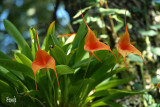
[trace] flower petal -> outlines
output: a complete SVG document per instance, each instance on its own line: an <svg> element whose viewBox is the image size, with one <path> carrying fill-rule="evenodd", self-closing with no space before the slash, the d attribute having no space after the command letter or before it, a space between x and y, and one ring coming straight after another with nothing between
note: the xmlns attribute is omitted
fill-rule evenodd
<svg viewBox="0 0 160 107"><path fill-rule="evenodd" d="M125 24L126 30L124 34L123 34L118 42L120 44L126 44L130 43L129 35L127 27L126 18L126 10L125 13Z"/></svg>
<svg viewBox="0 0 160 107"><path fill-rule="evenodd" d="M139 55L142 59L145 65L147 65L144 60L140 51L133 46L130 42L129 35L127 28L126 19L126 11L125 14L125 22L126 32L123 34L118 42L117 47L116 45L118 53L122 55L123 57L124 62L127 69L128 71L127 63L126 65L125 57L129 54L134 54Z"/></svg>
<svg viewBox="0 0 160 107"><path fill-rule="evenodd" d="M31 67L34 73L35 80L36 90L37 90L36 76L36 72L41 69L45 68L49 68L54 70L57 80L57 82L59 87L60 89L60 87L57 74L55 66L56 66L54 58L49 55L46 51L40 49L39 42L38 44L37 33L36 35L36 39L38 48L38 52L37 50L35 57L35 60L32 62Z"/></svg>
<svg viewBox="0 0 160 107"><path fill-rule="evenodd" d="M89 51L91 53L101 62L101 61L94 53L94 51L103 50L108 50L114 55L116 60L117 60L115 55L114 54L111 50L109 46L99 41L98 40L96 37L94 32L90 29L85 20L82 13L82 9L81 11L82 17L88 29L88 31L86 35L84 47L84 50Z"/></svg>

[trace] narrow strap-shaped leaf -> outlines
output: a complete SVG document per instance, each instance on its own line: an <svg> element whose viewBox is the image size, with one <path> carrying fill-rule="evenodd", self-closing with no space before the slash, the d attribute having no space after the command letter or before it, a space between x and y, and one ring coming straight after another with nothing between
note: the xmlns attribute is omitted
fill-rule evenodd
<svg viewBox="0 0 160 107"><path fill-rule="evenodd" d="M68 65L72 57L77 50L77 48L73 50L68 54L70 55L67 55L67 65Z"/></svg>
<svg viewBox="0 0 160 107"><path fill-rule="evenodd" d="M12 92L13 94L14 90L11 86L10 88L10 85L8 83L2 80L0 80L0 91L1 89L0 94L3 92Z"/></svg>
<svg viewBox="0 0 160 107"><path fill-rule="evenodd" d="M74 19L80 16L81 16L81 11L82 10L82 12L84 12L90 9L91 8L93 7L91 6L87 7L82 9L77 12L75 16L73 16Z"/></svg>
<svg viewBox="0 0 160 107"><path fill-rule="evenodd" d="M19 53L15 53L14 55L16 60L20 63L21 63L31 68L31 65L32 61L23 54Z"/></svg>
<svg viewBox="0 0 160 107"><path fill-rule="evenodd" d="M35 58L35 53L36 53L38 49L35 47L37 46L36 43L36 30L34 28L30 28L29 31L30 31L31 41L31 45L33 57L34 60ZM37 35L38 35L38 34L37 33Z"/></svg>
<svg viewBox="0 0 160 107"><path fill-rule="evenodd" d="M0 75L4 77L2 78L4 78L9 81L9 82L13 84L17 87L18 87L17 81L18 79L15 75L6 69L4 67L0 66Z"/></svg>
<svg viewBox="0 0 160 107"><path fill-rule="evenodd" d="M100 75L96 78L91 76L91 78L94 78L95 82L91 83L90 82L90 87L89 91L96 87L98 85L102 82L108 78L109 78L121 71L125 69L126 68L120 68L112 71L108 70L107 72L102 74L103 75ZM104 70L100 69L104 72L106 71ZM106 68L106 70L107 70L107 69ZM109 73L109 71L110 71L110 72Z"/></svg>
<svg viewBox="0 0 160 107"><path fill-rule="evenodd" d="M11 73L13 73L18 77L23 80L24 79L23 74L24 74L33 79L34 79L34 77L32 69L23 64L19 63L15 61L4 59L0 59L0 66L1 66L11 71L14 71Z"/></svg>
<svg viewBox="0 0 160 107"><path fill-rule="evenodd" d="M74 73L74 69L73 69L66 65L57 65L56 68L57 72L59 75L72 74Z"/></svg>
<svg viewBox="0 0 160 107"><path fill-rule="evenodd" d="M21 34L17 29L9 20L6 19L2 22L4 22L4 25L7 32L13 37L16 42L20 47L23 54L25 54L28 58L32 60L33 59L32 55L31 50L27 43L24 39Z"/></svg>
<svg viewBox="0 0 160 107"><path fill-rule="evenodd" d="M83 41L88 30L87 31L85 23L86 22L82 21L79 28L76 36L73 42L72 43L72 50L76 48L78 48L78 50L77 51L73 57L77 57L76 58L72 58L70 62L71 66L72 65L76 62L80 61L80 60L84 55L85 51L84 50L84 41ZM84 18L86 19L88 15L89 14L85 14Z"/></svg>
<svg viewBox="0 0 160 107"><path fill-rule="evenodd" d="M51 39L52 39L53 43L61 48L61 46L56 36L52 35L50 35Z"/></svg>
<svg viewBox="0 0 160 107"><path fill-rule="evenodd" d="M76 36L72 44L73 44L72 50L76 48L78 48L79 44L80 44L84 37L87 32L87 29L85 29L86 27L85 23L84 22L84 21L82 21L79 28ZM85 21L86 20L86 19L88 15L89 14L85 14L84 19L85 17Z"/></svg>
<svg viewBox="0 0 160 107"><path fill-rule="evenodd" d="M57 64L66 64L67 62L67 58L65 57L67 57L63 50L59 47L56 45L54 45L54 47L50 49L50 52L51 54L54 58Z"/></svg>
<svg viewBox="0 0 160 107"><path fill-rule="evenodd" d="M107 101L103 102L105 101L101 101L99 102L98 102L90 107L94 107L104 106L115 107L121 107L123 106L115 102L111 101Z"/></svg>
<svg viewBox="0 0 160 107"><path fill-rule="evenodd" d="M115 89L110 89L102 91L101 91L93 94L93 96L98 97L100 97L100 95L105 97L101 97L101 99L97 100L91 104L91 106L95 106L101 102L105 102L108 101L113 100L127 96L135 95L140 94L142 94L146 91L127 91Z"/></svg>
<svg viewBox="0 0 160 107"><path fill-rule="evenodd" d="M78 49L75 56L75 63L79 62L81 59L82 61L82 59L84 56L86 52L84 49L84 38L79 45ZM84 34L85 36L85 33Z"/></svg>
<svg viewBox="0 0 160 107"><path fill-rule="evenodd" d="M85 59L83 60L78 62L73 65L72 68L75 69L82 66L87 65L89 63L89 59ZM91 62L95 60L96 59L91 59Z"/></svg>
<svg viewBox="0 0 160 107"><path fill-rule="evenodd" d="M49 48L49 43L48 43L50 39L49 35L50 37L50 34L54 34L55 30L55 21L54 21L49 25L47 33L42 45L42 49L46 50L46 52Z"/></svg>
<svg viewBox="0 0 160 107"><path fill-rule="evenodd" d="M47 51L49 50L49 46L52 45L56 44L56 45L60 46L60 44L58 44L56 40L58 39L55 37L55 21L53 21L50 25L48 29L47 35L46 36L43 42L42 49L46 49L44 50Z"/></svg>
<svg viewBox="0 0 160 107"><path fill-rule="evenodd" d="M127 83L135 78L133 77L129 77L131 78L119 79L107 81L102 84L96 88L96 91L99 91L104 90L110 88L115 87L119 85L121 85Z"/></svg>

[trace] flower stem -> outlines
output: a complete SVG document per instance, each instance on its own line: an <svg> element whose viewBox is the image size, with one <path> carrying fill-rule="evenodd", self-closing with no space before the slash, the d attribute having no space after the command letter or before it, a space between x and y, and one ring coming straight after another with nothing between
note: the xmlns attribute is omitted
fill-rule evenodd
<svg viewBox="0 0 160 107"><path fill-rule="evenodd" d="M68 85L67 75L64 75L64 81L65 79L64 83L65 81L64 88L64 104L68 104L67 103L68 97L68 90L67 83ZM67 105L63 105L65 106Z"/></svg>
<svg viewBox="0 0 160 107"><path fill-rule="evenodd" d="M79 97L80 101L79 106L82 106L83 104L83 102L85 101L84 96L87 96L85 95L88 89L89 85L90 84L86 84L86 86L85 86L83 90L82 85L83 86L85 82L83 82L82 83L79 89L81 89L81 87L83 91L80 92L80 99ZM87 69L86 68L85 73L83 77L83 81L84 81L85 78L89 67L91 60L91 56L89 59L89 64L88 62ZM83 100L84 100L84 101L83 101Z"/></svg>
<svg viewBox="0 0 160 107"><path fill-rule="evenodd" d="M51 84L52 90L51 88L51 92L53 90L54 93L54 87L53 82L51 78L49 70L48 69L47 73L49 80ZM54 94L49 93L51 94L51 100L50 98L51 102L51 107L53 107L52 103L53 104L52 102L53 100L52 101L53 96L52 95ZM55 93L54 96L54 104L56 104L55 99Z"/></svg>

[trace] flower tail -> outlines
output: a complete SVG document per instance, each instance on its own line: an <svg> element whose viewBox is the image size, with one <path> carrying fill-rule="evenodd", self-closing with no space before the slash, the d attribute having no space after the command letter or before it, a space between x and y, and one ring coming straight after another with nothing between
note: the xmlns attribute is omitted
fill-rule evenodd
<svg viewBox="0 0 160 107"><path fill-rule="evenodd" d="M116 60L117 63L117 59L115 55L111 49L108 50L114 55L114 56Z"/></svg>
<svg viewBox="0 0 160 107"><path fill-rule="evenodd" d="M126 13L127 9L125 12L125 23L126 31L128 31L127 27L126 18Z"/></svg>
<svg viewBox="0 0 160 107"><path fill-rule="evenodd" d="M142 59L145 65L148 66L144 60L144 59L141 54L140 56Z"/></svg>
<svg viewBox="0 0 160 107"><path fill-rule="evenodd" d="M60 90L60 86L57 74L55 67L54 70L56 76L57 82L59 88Z"/></svg>
<svg viewBox="0 0 160 107"><path fill-rule="evenodd" d="M37 91L37 87L36 78L36 72L34 72L35 83L36 89Z"/></svg>
<svg viewBox="0 0 160 107"><path fill-rule="evenodd" d="M102 64L102 62L94 53L93 51L92 53L96 59L98 59Z"/></svg>
<svg viewBox="0 0 160 107"><path fill-rule="evenodd" d="M129 70L126 63L125 58L124 56L123 58L124 62L127 69L129 72Z"/></svg>
<svg viewBox="0 0 160 107"><path fill-rule="evenodd" d="M81 14L84 21L88 29L90 29L83 16L82 10L81 9Z"/></svg>

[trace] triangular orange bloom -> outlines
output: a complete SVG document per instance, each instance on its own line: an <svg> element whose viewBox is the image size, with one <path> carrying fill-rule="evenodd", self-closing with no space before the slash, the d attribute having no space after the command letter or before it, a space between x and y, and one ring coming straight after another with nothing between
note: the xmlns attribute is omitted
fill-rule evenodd
<svg viewBox="0 0 160 107"><path fill-rule="evenodd" d="M127 63L126 65L125 57L129 54L135 54L140 56L145 64L146 64L142 56L141 52L132 45L132 43L130 43L129 35L126 22L126 11L125 13L125 25L126 29L125 33L121 36L119 41L118 42L117 46L116 46L119 53L119 54L123 56L123 58L125 65L128 71Z"/></svg>
<svg viewBox="0 0 160 107"><path fill-rule="evenodd" d="M38 49L37 53L36 51L35 59L32 63L31 66L34 73L35 80L36 90L37 90L36 76L36 72L41 69L44 68L49 68L54 70L57 80L57 82L60 89L60 87L59 82L55 66L56 65L55 62L54 58L49 55L46 51L40 49L40 48L37 37L37 32L36 34L36 38Z"/></svg>
<svg viewBox="0 0 160 107"><path fill-rule="evenodd" d="M160 88L160 81L157 85L157 88Z"/></svg>
<svg viewBox="0 0 160 107"><path fill-rule="evenodd" d="M81 11L82 17L88 29L88 31L85 39L84 50L89 51L90 55L94 55L100 62L102 62L94 53L94 51L103 50L109 50L114 56L116 60L116 57L110 48L111 47L99 41L96 37L94 32L90 29L85 20L83 16L82 9Z"/></svg>
<svg viewBox="0 0 160 107"><path fill-rule="evenodd" d="M66 34L57 36L60 38L61 37L65 37L76 36L77 34L78 33L74 33L70 34Z"/></svg>

